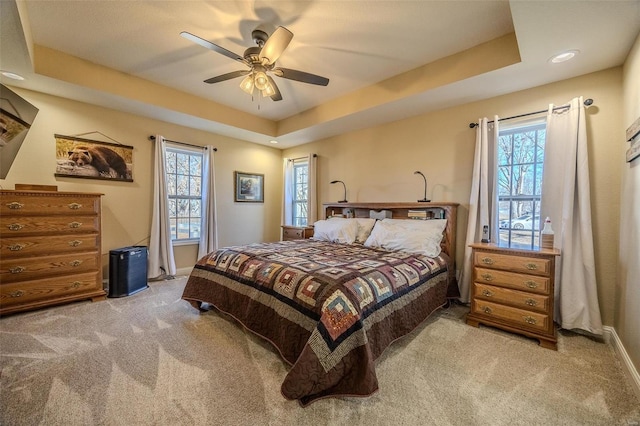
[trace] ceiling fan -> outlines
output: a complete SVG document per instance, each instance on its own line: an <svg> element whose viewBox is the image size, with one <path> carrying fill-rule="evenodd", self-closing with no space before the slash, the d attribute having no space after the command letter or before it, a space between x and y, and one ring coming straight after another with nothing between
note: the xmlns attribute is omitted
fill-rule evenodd
<svg viewBox="0 0 640 426"><path fill-rule="evenodd" d="M316 85L327 86L329 79L311 73L275 66L277 60L288 46L293 37L293 33L284 27L280 26L270 36L264 31L258 28L252 31L252 37L258 46L246 49L243 56L237 54L202 38L185 31L181 32L181 36L202 46L242 63L250 69L235 71L210 78L203 82L212 84L243 76L245 77L239 86L247 93L252 95L256 89L265 97L269 96L274 101L282 101L282 96L274 80L268 73L283 78Z"/></svg>

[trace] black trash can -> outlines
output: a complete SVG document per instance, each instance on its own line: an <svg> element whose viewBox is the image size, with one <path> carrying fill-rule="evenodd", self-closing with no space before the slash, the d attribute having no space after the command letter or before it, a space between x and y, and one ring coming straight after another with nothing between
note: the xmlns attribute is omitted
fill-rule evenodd
<svg viewBox="0 0 640 426"><path fill-rule="evenodd" d="M147 279L147 265L148 251L146 246L131 246L110 251L109 266L109 286L108 297L112 298L132 295L144 289L148 288Z"/></svg>

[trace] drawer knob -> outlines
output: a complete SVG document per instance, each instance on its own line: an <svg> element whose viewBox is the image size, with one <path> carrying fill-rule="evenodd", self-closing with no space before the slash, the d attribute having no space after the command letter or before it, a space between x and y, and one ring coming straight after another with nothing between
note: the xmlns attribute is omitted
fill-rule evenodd
<svg viewBox="0 0 640 426"><path fill-rule="evenodd" d="M7 228L12 231L17 231L23 228L25 226L17 223L14 223L12 224L7 225Z"/></svg>
<svg viewBox="0 0 640 426"><path fill-rule="evenodd" d="M82 241L80 240L73 240L68 242L69 246L76 247L82 244Z"/></svg>
<svg viewBox="0 0 640 426"><path fill-rule="evenodd" d="M76 267L82 264L84 262L80 260L74 260L68 263L71 265L69 266Z"/></svg>
<svg viewBox="0 0 640 426"><path fill-rule="evenodd" d="M493 295L493 294L490 290L486 289L485 288L482 292L482 295L486 297L492 297Z"/></svg>
<svg viewBox="0 0 640 426"><path fill-rule="evenodd" d="M15 210L21 209L25 205L18 202L12 202L5 205L10 209Z"/></svg>
<svg viewBox="0 0 640 426"><path fill-rule="evenodd" d="M537 288L537 283L535 281L529 280L527 282L526 280L524 284L529 288L533 289Z"/></svg>
<svg viewBox="0 0 640 426"><path fill-rule="evenodd" d="M25 246L26 245L20 244L15 244L13 245L9 245L8 248L11 251L18 251L22 250Z"/></svg>
<svg viewBox="0 0 640 426"><path fill-rule="evenodd" d="M10 273L12 274L16 274L24 272L26 269L25 267L19 266L15 266L17 267L9 268Z"/></svg>
<svg viewBox="0 0 640 426"><path fill-rule="evenodd" d="M532 307L537 306L537 301L534 299L533 299L530 298L525 300L525 304Z"/></svg>
<svg viewBox="0 0 640 426"><path fill-rule="evenodd" d="M482 258L481 261L482 263L487 265L491 265L495 263L493 259L488 257L484 257L486 258Z"/></svg>
<svg viewBox="0 0 640 426"><path fill-rule="evenodd" d="M79 281L74 281L71 285L72 287L76 289L79 288L82 283Z"/></svg>
<svg viewBox="0 0 640 426"><path fill-rule="evenodd" d="M526 323L534 325L537 323L536 319L530 316L524 316L523 319Z"/></svg>
<svg viewBox="0 0 640 426"><path fill-rule="evenodd" d="M490 314L492 313L492 309L490 307L486 306L482 309L485 314Z"/></svg>
<svg viewBox="0 0 640 426"><path fill-rule="evenodd" d="M82 226L82 223L78 222L72 222L68 224L69 228L76 229Z"/></svg>
<svg viewBox="0 0 640 426"><path fill-rule="evenodd" d="M525 264L525 267L529 270L535 270L537 269L537 265L533 263L529 263Z"/></svg>
<svg viewBox="0 0 640 426"><path fill-rule="evenodd" d="M493 279L492 275L487 273L481 275L481 278L486 281L492 281Z"/></svg>
<svg viewBox="0 0 640 426"><path fill-rule="evenodd" d="M74 203L70 203L69 205L68 203L68 207L73 210L77 210L81 208L82 208L83 205L82 204Z"/></svg>
<svg viewBox="0 0 640 426"><path fill-rule="evenodd" d="M16 291L9 293L9 295L11 298L15 298L20 297L24 295L24 292L21 290L17 290L19 291Z"/></svg>

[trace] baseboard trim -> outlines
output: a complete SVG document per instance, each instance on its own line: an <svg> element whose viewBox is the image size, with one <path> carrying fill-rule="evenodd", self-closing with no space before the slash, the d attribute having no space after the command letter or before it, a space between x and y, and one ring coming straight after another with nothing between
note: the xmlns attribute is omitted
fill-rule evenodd
<svg viewBox="0 0 640 426"><path fill-rule="evenodd" d="M182 276L180 275L189 276L193 269L193 267L188 267L184 268L178 268L176 271L176 276Z"/></svg>
<svg viewBox="0 0 640 426"><path fill-rule="evenodd" d="M612 345L618 357L622 363L625 371L629 378L636 394L640 399L640 375L635 367L624 346L621 340L613 327L607 326L603 326L604 341L611 345Z"/></svg>

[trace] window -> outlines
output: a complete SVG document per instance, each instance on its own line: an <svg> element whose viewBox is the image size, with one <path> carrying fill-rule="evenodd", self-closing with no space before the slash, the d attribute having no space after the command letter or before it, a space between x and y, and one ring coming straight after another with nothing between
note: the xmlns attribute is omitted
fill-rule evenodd
<svg viewBox="0 0 640 426"><path fill-rule="evenodd" d="M497 152L497 184L499 216L499 233L500 245L517 248L532 249L539 247L540 215L540 208L546 127L544 120L516 127L506 128L500 130Z"/></svg>
<svg viewBox="0 0 640 426"><path fill-rule="evenodd" d="M293 171L293 196L292 201L293 205L292 212L292 224L295 226L306 226L308 214L307 210L308 202L308 161L306 160L294 160Z"/></svg>
<svg viewBox="0 0 640 426"><path fill-rule="evenodd" d="M202 151L195 149L169 147L167 144L166 153L166 171L171 237L173 241L186 241L199 239L201 226L202 196L201 186L202 182Z"/></svg>

